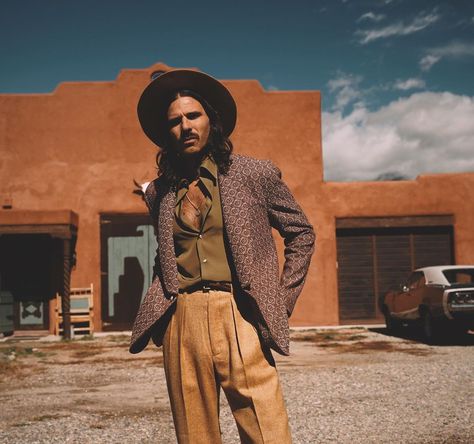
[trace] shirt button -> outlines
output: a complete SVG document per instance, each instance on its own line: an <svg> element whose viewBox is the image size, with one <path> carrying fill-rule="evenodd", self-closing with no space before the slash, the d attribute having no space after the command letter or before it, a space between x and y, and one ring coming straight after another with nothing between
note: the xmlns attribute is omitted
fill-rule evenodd
<svg viewBox="0 0 474 444"><path fill-rule="evenodd" d="M203 263L207 263L207 259L203 259Z"/></svg>

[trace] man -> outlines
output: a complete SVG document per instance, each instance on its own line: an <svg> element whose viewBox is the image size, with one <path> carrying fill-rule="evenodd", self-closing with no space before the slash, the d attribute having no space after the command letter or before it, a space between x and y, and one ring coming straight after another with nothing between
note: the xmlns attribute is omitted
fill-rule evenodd
<svg viewBox="0 0 474 444"><path fill-rule="evenodd" d="M158 245L153 282L146 294L136 318L129 351L136 354L145 347L151 336L156 345L163 345L164 366L178 443L220 443L219 410L219 390L223 388L236 421L241 441L247 443L291 443L286 410L270 348L286 356L289 352L288 319L302 288L313 251L314 234L311 226L281 178L279 170L270 162L232 154L232 144L229 139L236 122L236 105L229 91L217 80L203 73L190 70L173 70L163 74L151 82L142 94L138 106L138 116L145 134L162 149L157 159L160 174L146 189L145 198L155 225ZM280 278L271 227L276 228L285 241L285 264Z"/></svg>

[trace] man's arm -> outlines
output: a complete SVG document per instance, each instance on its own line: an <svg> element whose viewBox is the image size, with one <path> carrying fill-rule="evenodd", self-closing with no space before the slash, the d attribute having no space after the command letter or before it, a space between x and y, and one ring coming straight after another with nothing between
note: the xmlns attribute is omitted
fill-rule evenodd
<svg viewBox="0 0 474 444"><path fill-rule="evenodd" d="M286 305L288 316L292 313L297 299L302 290L314 250L315 234L313 228L288 188L281 178L281 172L273 163L269 162L270 170L266 188L266 194L270 224L273 228L277 229L284 240L285 248L284 253L285 261L280 281L280 289L286 296Z"/></svg>

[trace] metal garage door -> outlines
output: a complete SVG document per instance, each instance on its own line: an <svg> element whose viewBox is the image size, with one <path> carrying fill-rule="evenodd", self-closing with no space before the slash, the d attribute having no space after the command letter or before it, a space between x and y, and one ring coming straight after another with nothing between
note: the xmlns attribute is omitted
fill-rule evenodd
<svg viewBox="0 0 474 444"><path fill-rule="evenodd" d="M382 317L377 305L378 297L391 289L396 288L409 274L412 269L432 265L453 264L452 226L386 226L390 221L394 224L399 223L439 223L439 217L429 221L427 217L422 218L407 218L403 220L385 219L375 227L346 227L352 225L360 225L377 224L377 219L366 220L361 224L359 219L345 219L337 230L338 279L339 293L339 315L341 321L368 320Z"/></svg>

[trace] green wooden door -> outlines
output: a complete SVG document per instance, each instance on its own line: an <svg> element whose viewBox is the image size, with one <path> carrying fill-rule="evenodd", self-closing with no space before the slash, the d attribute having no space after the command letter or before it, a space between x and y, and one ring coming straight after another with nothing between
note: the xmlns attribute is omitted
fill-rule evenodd
<svg viewBox="0 0 474 444"><path fill-rule="evenodd" d="M156 241L153 228L147 215L110 215L103 216L101 221L102 241L102 315L105 329L111 330L122 329L130 329L132 325L140 304L152 280L153 267L156 250Z"/></svg>

